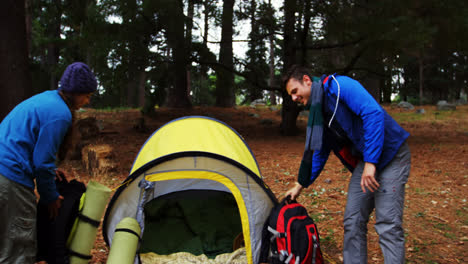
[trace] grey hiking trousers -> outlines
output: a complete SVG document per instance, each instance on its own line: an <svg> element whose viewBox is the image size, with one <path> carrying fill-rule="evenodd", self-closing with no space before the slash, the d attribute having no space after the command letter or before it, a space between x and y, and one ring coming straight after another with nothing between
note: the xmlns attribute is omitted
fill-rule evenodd
<svg viewBox="0 0 468 264"><path fill-rule="evenodd" d="M0 253L0 263L5 264L34 264L36 255L36 197L33 190L13 181L8 179L0 174Z"/></svg>
<svg viewBox="0 0 468 264"><path fill-rule="evenodd" d="M343 257L345 264L356 263L362 264L367 263L367 224L371 213L375 209L376 222L374 227L379 237L379 242L384 258L385 264L393 264L404 263L405 259L405 248L404 231L402 226L405 190L405 185L408 179L410 170L411 158L410 151L407 142L404 142L394 158L383 170L376 172L376 179L380 185L379 189L374 192L367 190L365 194L361 188L361 177L364 166L364 162L360 162L353 172L349 185L347 203L344 218L344 234Z"/></svg>

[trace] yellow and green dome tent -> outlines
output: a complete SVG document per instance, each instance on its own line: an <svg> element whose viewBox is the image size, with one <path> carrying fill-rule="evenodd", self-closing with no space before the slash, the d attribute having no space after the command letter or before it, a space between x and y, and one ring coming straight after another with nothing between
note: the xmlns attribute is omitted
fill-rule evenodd
<svg viewBox="0 0 468 264"><path fill-rule="evenodd" d="M277 204L277 199L262 180L256 159L244 140L237 132L226 124L215 119L201 116L191 116L177 119L166 124L153 133L142 147L134 162L128 177L115 193L108 206L103 223L103 233L105 241L110 247L117 224L125 217L134 217L138 222L142 230L141 241L139 253L153 252L162 255L166 255L179 252L187 252L197 255L204 254L214 259L219 254L233 252L232 243L242 233L246 252L246 264L258 263L260 251L263 226L273 206Z"/></svg>

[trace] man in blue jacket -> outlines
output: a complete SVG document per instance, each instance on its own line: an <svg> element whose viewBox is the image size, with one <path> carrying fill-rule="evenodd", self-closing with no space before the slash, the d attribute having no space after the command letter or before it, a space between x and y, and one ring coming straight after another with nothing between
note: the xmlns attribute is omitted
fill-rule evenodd
<svg viewBox="0 0 468 264"><path fill-rule="evenodd" d="M376 218L375 229L379 236L379 241L384 257L385 263L405 263L404 231L402 227L405 187L410 171L410 152L406 140L410 134L397 124L359 82L349 77L336 75L323 76L319 81L314 81L305 68L295 65L288 71L283 80L287 91L294 101L302 104L309 108L309 116L305 150L299 170L298 181L286 194L293 199L297 198L301 191L314 182L322 170L329 156L331 150L352 173L348 189L348 195L344 218L344 236L343 255L344 263L367 263L367 224L371 213L375 208Z"/></svg>
<svg viewBox="0 0 468 264"><path fill-rule="evenodd" d="M97 87L96 79L87 65L83 63L77 62L68 66L62 76L58 90L42 92L18 104L4 119L0 125L0 218L2 222L0 226L0 263L34 263L36 255L36 197L34 191L35 183L40 197L39 202L47 205L50 217L55 218L61 205L63 198L57 191L55 180L57 172L56 162L57 154L63 158L69 142L74 116L74 111L89 103L90 97Z"/></svg>

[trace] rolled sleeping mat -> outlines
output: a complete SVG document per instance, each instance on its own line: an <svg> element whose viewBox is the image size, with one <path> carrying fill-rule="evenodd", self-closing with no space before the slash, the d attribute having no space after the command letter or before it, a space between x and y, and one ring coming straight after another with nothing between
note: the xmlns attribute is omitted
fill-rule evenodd
<svg viewBox="0 0 468 264"><path fill-rule="evenodd" d="M110 195L111 189L95 181L89 181L84 197L84 201L83 208L78 216L75 232L72 238L69 246L70 256L70 264L87 264L92 257L90 253L96 239L97 229L98 228Z"/></svg>
<svg viewBox="0 0 468 264"><path fill-rule="evenodd" d="M134 263L136 253L140 236L141 230L139 225L135 218L127 217L121 220L116 226L115 232L112 241L108 258L106 264L130 264Z"/></svg>

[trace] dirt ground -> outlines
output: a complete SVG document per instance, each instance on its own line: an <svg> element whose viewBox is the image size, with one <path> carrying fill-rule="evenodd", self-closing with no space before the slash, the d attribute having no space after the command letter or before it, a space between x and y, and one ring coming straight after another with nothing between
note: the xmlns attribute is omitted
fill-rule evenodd
<svg viewBox="0 0 468 264"><path fill-rule="evenodd" d="M412 135L408 140L412 154L412 163L411 174L407 185L404 218L404 227L406 239L406 255L407 263L468 263L468 206L467 202L468 166L468 106L458 106L456 111L437 111L435 106L423 106L425 114L416 114L414 110L407 111L391 106L385 106L384 108ZM108 144L112 147L112 160L118 165L115 169L104 174L91 177L84 168L81 162L76 160L66 161L64 166L72 176L86 183L90 180L95 180L114 189L127 177L133 162L141 146L154 131L167 122L181 116L192 115L210 116L225 122L243 136L256 157L264 180L279 199L294 184L304 147L304 134L307 117L300 116L297 123L302 132L298 136L284 137L279 134L280 115L279 111L265 106L254 108L247 106L232 108L196 107L190 110L158 108L154 117L145 117L143 126L140 112L136 110L102 111L88 109L78 114L78 118L95 117L102 128L101 133L90 142L91 145ZM303 192L298 201L306 206L310 214L317 223L321 237L321 247L325 255L326 263L342 263L343 215L346 202L347 187L350 175L333 154L321 175L314 184ZM383 263L383 258L379 247L378 238L373 227L375 220L373 216L369 224L368 247L369 263ZM93 257L91 263L105 263L108 253L108 249L103 240L100 228L92 253Z"/></svg>

